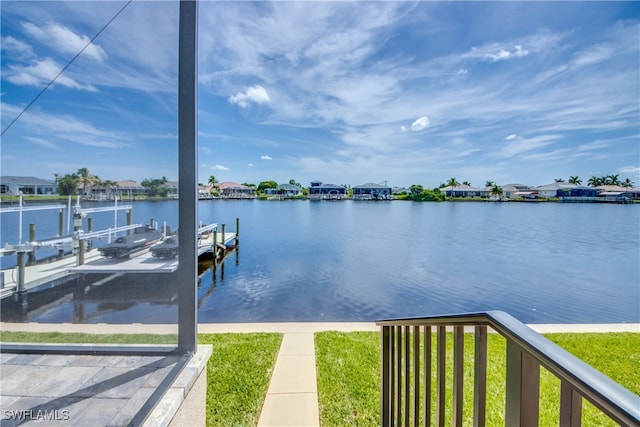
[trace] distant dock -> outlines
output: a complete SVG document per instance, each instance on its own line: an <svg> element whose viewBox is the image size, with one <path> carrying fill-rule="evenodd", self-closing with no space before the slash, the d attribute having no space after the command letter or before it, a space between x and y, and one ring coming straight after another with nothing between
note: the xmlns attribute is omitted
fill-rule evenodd
<svg viewBox="0 0 640 427"><path fill-rule="evenodd" d="M52 282L73 274L104 273L122 274L129 273L153 273L172 272L177 270L179 262L178 258L163 259L152 256L151 251L152 245L128 256L120 258L104 258L97 249L86 250L81 249L73 255L43 262L37 262L8 269L2 271L0 279L0 299L22 292L27 291L41 285ZM236 232L226 232L224 223L219 231L217 224L201 226L198 231L197 247L198 257L213 259L215 265L223 262L228 253L237 248L239 243L239 220L236 218ZM80 241L79 249L85 247L84 240Z"/></svg>

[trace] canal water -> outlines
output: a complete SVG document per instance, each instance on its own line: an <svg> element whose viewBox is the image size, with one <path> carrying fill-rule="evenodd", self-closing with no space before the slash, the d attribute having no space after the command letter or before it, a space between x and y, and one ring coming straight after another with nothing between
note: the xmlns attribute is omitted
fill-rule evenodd
<svg viewBox="0 0 640 427"><path fill-rule="evenodd" d="M202 263L198 291L198 322L365 321L388 318L503 309L526 323L585 323L640 322L640 205L536 203L482 203L448 202L442 203L331 201L239 201L200 201L199 218L204 223L226 223L228 231L235 231L235 219L240 218L240 248L224 264L224 268ZM4 321L148 323L172 323L177 321L174 275L166 273L121 276L95 275L68 278L61 286L45 286L27 296L27 302L4 301L1 314ZM179 202L123 202L133 204L133 222L147 223L151 218L176 228ZM23 236L28 236L28 223L34 221L38 238L57 234L58 220L56 212L35 211L23 217ZM2 216L2 243L17 241L17 213ZM94 230L124 224L124 212L116 219L113 213L94 215ZM7 256L2 260L4 269L16 261Z"/></svg>

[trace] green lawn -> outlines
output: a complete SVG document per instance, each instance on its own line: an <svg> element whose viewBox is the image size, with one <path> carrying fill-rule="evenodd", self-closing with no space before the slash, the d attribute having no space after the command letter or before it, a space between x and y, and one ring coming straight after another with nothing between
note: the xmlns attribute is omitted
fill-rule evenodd
<svg viewBox="0 0 640 427"><path fill-rule="evenodd" d="M380 424L380 334L372 332L346 333L332 332L316 333L316 359L321 426L375 426ZM635 393L640 395L640 333L622 333L588 334L549 334L545 336ZM497 334L488 334L487 426L504 425L505 340ZM551 373L541 369L540 425L558 425L559 381ZM615 425L587 402L583 406L583 425ZM465 334L465 384L473 384L473 334ZM472 387L466 386L464 400L464 413L465 425L470 425L472 417ZM448 335L448 384L452 384L451 365L452 343L451 334ZM451 409L448 405L446 425L451 425ZM433 390L435 394L435 364L432 364ZM452 396L450 388L447 395ZM436 412L432 404L432 413Z"/></svg>

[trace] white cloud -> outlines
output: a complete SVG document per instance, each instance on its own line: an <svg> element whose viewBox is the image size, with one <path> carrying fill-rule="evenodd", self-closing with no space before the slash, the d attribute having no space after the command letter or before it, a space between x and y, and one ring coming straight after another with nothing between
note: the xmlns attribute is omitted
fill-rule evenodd
<svg viewBox="0 0 640 427"><path fill-rule="evenodd" d="M13 58L20 57L28 57L33 55L32 47L26 43L9 36L1 38L2 48L4 50L8 53L10 52Z"/></svg>
<svg viewBox="0 0 640 427"><path fill-rule="evenodd" d="M36 137L25 137L25 139L33 142L45 148L52 149L59 149L59 147L54 143L48 139L44 138Z"/></svg>
<svg viewBox="0 0 640 427"><path fill-rule="evenodd" d="M505 140L512 140L516 138L518 136L515 134L511 134L506 137L505 136Z"/></svg>
<svg viewBox="0 0 640 427"><path fill-rule="evenodd" d="M259 85L249 87L246 91L238 93L229 97L228 99L230 103L239 105L243 108L245 108L251 103L262 104L266 104L271 102L269 95L265 89Z"/></svg>
<svg viewBox="0 0 640 427"><path fill-rule="evenodd" d="M428 127L430 122L427 116L422 116L414 121L411 126L411 130L415 132L424 130L424 129Z"/></svg>
<svg viewBox="0 0 640 427"><path fill-rule="evenodd" d="M217 165L213 165L211 168L214 170L226 171L230 169L229 168L222 165L216 164Z"/></svg>
<svg viewBox="0 0 640 427"><path fill-rule="evenodd" d="M634 166L623 166L615 171L621 174L635 174L640 175L640 167Z"/></svg>
<svg viewBox="0 0 640 427"><path fill-rule="evenodd" d="M517 155L536 150L549 145L560 138L558 135L542 135L540 136L526 139L525 137L517 140L512 140L508 144L504 145L500 151L500 156L509 158Z"/></svg>
<svg viewBox="0 0 640 427"><path fill-rule="evenodd" d="M89 57L100 63L104 61L107 56L105 52L101 47L90 42L90 38L83 36L77 34L65 26L57 24L49 24L46 28L41 28L29 22L26 22L21 25L27 33L39 41L49 45L60 52L72 55L76 55L84 49L82 55Z"/></svg>
<svg viewBox="0 0 640 427"><path fill-rule="evenodd" d="M266 155L262 155L261 158L263 160L272 160L272 158L270 156Z"/></svg>
<svg viewBox="0 0 640 427"><path fill-rule="evenodd" d="M528 50L523 49L521 45L516 45L510 49L500 49L496 52L485 53L485 58L493 62L498 62L496 61L505 60L514 57L518 58L519 57L523 57L528 55Z"/></svg>
<svg viewBox="0 0 640 427"><path fill-rule="evenodd" d="M51 59L46 59L42 61L35 61L31 66L11 66L6 79L17 85L21 85L41 87L47 84L60 73L62 68ZM55 84L71 88L87 90L94 93L97 89L91 85L84 85L64 74L62 74L56 79Z"/></svg>
<svg viewBox="0 0 640 427"><path fill-rule="evenodd" d="M250 168L254 166L254 164L252 163L248 163L248 167L250 167Z"/></svg>

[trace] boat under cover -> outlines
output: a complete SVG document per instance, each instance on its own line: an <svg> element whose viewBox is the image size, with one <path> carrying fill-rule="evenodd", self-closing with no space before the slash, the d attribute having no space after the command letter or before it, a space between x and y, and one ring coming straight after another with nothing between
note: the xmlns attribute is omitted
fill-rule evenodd
<svg viewBox="0 0 640 427"><path fill-rule="evenodd" d="M132 234L119 237L111 243L99 248L98 251L107 258L120 258L128 255L132 253L143 249L155 243L161 239L163 234L149 226L144 226L135 228Z"/></svg>
<svg viewBox="0 0 640 427"><path fill-rule="evenodd" d="M158 244L151 247L150 251L153 256L157 258L164 258L168 259L176 257L178 255L179 245L178 236L177 234L167 238L162 242Z"/></svg>

